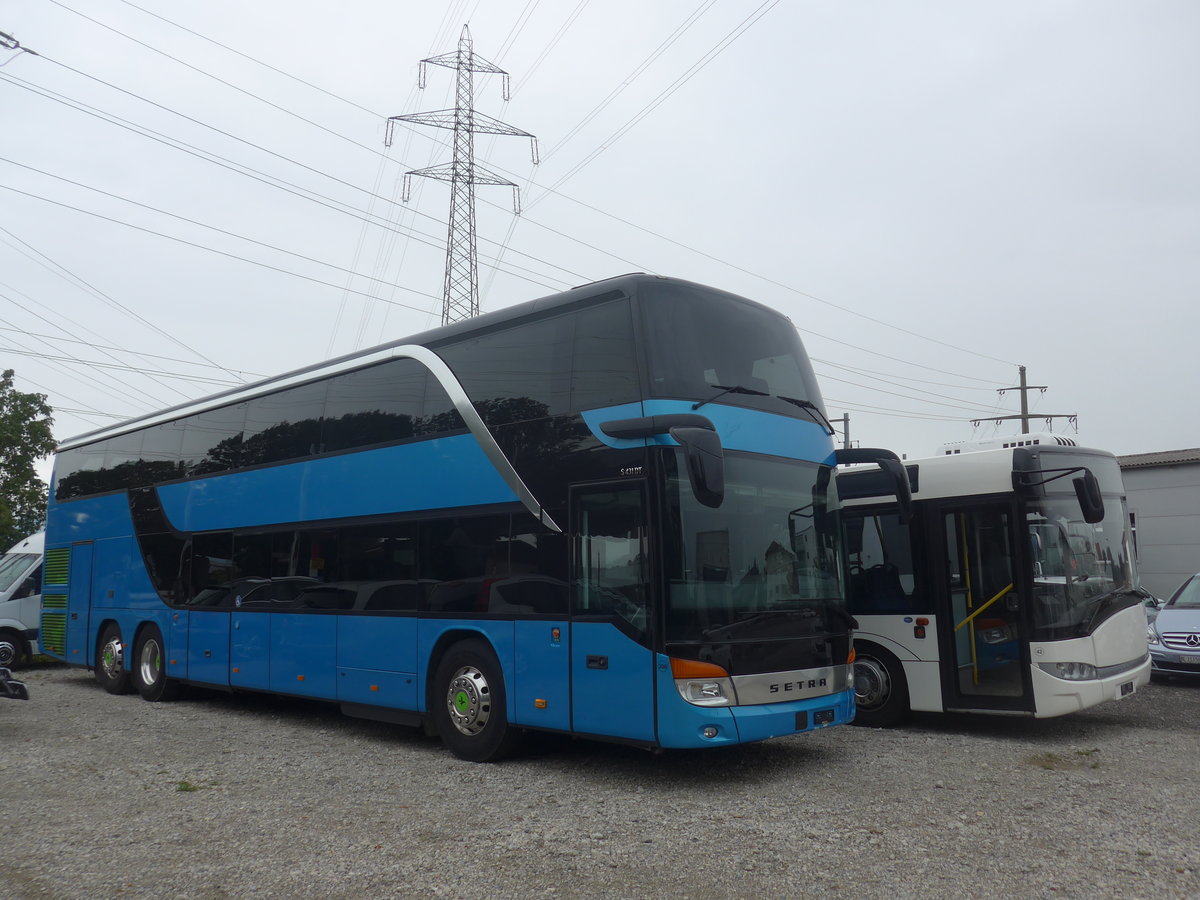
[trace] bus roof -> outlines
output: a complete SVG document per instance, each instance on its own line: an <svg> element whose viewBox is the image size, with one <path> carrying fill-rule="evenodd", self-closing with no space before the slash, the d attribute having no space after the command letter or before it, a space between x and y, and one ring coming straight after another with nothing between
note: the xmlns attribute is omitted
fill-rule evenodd
<svg viewBox="0 0 1200 900"><path fill-rule="evenodd" d="M903 462L909 472L913 499L917 500L988 494L1008 494L1014 490L1012 475L1018 453L1056 456L1061 454L1100 456L1115 460L1114 454L1098 449L1044 444L1036 447L1014 447L916 459L907 459ZM891 496L891 484L880 481L877 489L873 476L880 472L871 466L838 470L839 491L846 505L860 505ZM863 487L856 490L852 482L863 479Z"/></svg>
<svg viewBox="0 0 1200 900"><path fill-rule="evenodd" d="M433 347L445 342L491 330L523 318L538 318L549 312L636 294L639 285L649 282L668 282L728 295L732 299L782 315L761 303L724 291L680 279L641 273L630 273L579 286L559 293L521 303L469 319L432 329L230 389L77 435L61 442L57 450L64 450L231 403L252 398L342 372L365 367L391 358L396 348L414 345Z"/></svg>

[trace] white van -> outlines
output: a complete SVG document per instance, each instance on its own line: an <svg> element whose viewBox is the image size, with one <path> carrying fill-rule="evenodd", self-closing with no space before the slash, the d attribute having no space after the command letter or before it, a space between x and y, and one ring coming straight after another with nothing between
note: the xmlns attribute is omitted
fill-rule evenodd
<svg viewBox="0 0 1200 900"><path fill-rule="evenodd" d="M41 609L41 592L44 544L44 532L39 532L21 541L0 558L0 668L7 668L29 659L38 652L38 632Z"/></svg>

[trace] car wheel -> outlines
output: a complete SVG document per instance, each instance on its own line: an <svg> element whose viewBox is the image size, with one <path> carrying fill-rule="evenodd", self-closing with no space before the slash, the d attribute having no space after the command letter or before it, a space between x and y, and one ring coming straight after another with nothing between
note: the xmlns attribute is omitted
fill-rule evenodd
<svg viewBox="0 0 1200 900"><path fill-rule="evenodd" d="M13 668L27 657L28 649L23 637L19 634L10 630L0 630L0 668Z"/></svg>

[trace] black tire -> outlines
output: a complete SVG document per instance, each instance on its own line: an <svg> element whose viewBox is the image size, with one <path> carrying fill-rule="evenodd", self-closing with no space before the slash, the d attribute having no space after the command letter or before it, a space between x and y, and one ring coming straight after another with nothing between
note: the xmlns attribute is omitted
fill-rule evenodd
<svg viewBox="0 0 1200 900"><path fill-rule="evenodd" d="M891 727L903 721L910 713L907 683L901 663L891 652L872 644L855 644L856 655L853 672L856 701L856 714L852 724L868 727Z"/></svg>
<svg viewBox="0 0 1200 900"><path fill-rule="evenodd" d="M169 701L174 699L179 695L180 683L166 675L165 646L160 629L151 623L141 630L136 643L132 671L133 682L142 698L150 702Z"/></svg>
<svg viewBox="0 0 1200 900"><path fill-rule="evenodd" d="M29 656L29 646L21 635L13 630L0 630L0 668L6 668L11 669L16 667L23 661L27 660Z"/></svg>
<svg viewBox="0 0 1200 900"><path fill-rule="evenodd" d="M119 627L114 623L110 623L103 629L97 645L95 662L93 671L97 682L110 694L125 694L132 692L132 683L130 673L124 664L125 646L122 640Z"/></svg>
<svg viewBox="0 0 1200 900"><path fill-rule="evenodd" d="M511 754L520 743L521 732L507 722L506 697L501 666L493 650L485 640L472 638L460 641L449 648L438 663L430 691L429 708L438 733L448 748L460 759L476 762L497 761Z"/></svg>

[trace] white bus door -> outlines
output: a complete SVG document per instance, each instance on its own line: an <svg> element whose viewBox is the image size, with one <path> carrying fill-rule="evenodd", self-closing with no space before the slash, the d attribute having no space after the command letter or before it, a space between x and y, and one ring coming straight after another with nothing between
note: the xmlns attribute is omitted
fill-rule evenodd
<svg viewBox="0 0 1200 900"><path fill-rule="evenodd" d="M942 571L938 574L945 589L940 593L945 607L938 616L943 657L943 684L946 710L1033 710L1023 605L1029 599L1021 596L1017 575L1020 556L1013 529L1013 510L1009 504L976 504L946 506L936 521L940 521Z"/></svg>

